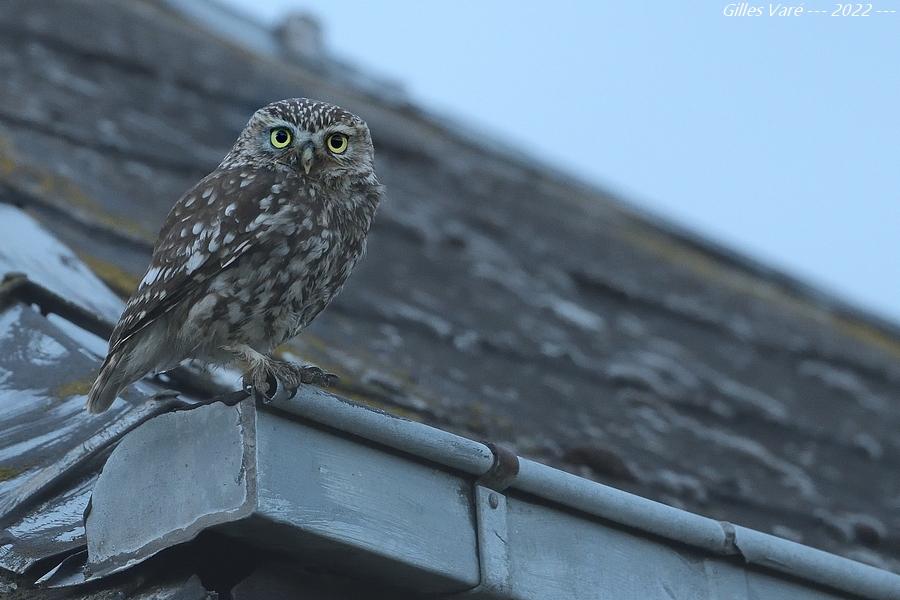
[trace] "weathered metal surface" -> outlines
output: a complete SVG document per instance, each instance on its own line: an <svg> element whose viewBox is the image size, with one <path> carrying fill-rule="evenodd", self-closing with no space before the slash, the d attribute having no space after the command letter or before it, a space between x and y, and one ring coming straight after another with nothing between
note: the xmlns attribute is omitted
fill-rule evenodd
<svg viewBox="0 0 900 600"><path fill-rule="evenodd" d="M888 600L900 598L900 576L789 541L743 527L734 526L734 544L747 563L779 572L786 575L803 574L803 578L810 582L864 597Z"/></svg>
<svg viewBox="0 0 900 600"><path fill-rule="evenodd" d="M362 436L369 440L436 462L471 475L481 476L489 471L494 464L494 455L488 446L430 426L356 404L318 388L304 386L293 399L276 399L271 406L345 432Z"/></svg>
<svg viewBox="0 0 900 600"><path fill-rule="evenodd" d="M254 425L236 408L218 404L159 416L124 438L107 461L93 491L92 509L86 520L89 573L103 575L119 571L144 560L162 550L194 538L200 531L217 524L247 517L255 509L256 487L254 445Z"/></svg>
<svg viewBox="0 0 900 600"><path fill-rule="evenodd" d="M9 571L21 574L45 559L66 554L83 546L85 542L82 515L89 502L92 486L96 478L91 472L79 481L71 482L64 493L52 497L31 507L29 512L8 525L0 538L0 567Z"/></svg>
<svg viewBox="0 0 900 600"><path fill-rule="evenodd" d="M343 564L348 571L376 576L382 580L427 593L469 588L479 581L471 490L464 480L428 463L422 463L347 437L345 433L311 427L261 411L257 419L258 515L273 526L285 526L278 537L279 545L294 546L309 560ZM264 525L257 535L252 527L243 533L261 541L268 537ZM382 421L394 421L394 417L378 415ZM413 432L418 424L410 423Z"/></svg>
<svg viewBox="0 0 900 600"><path fill-rule="evenodd" d="M545 498L552 498L568 507L607 519L620 524L638 528L648 533L721 554L734 553L720 522L670 506L636 496L632 494L575 476L523 458L520 462L519 474L511 485L514 489Z"/></svg>
<svg viewBox="0 0 900 600"><path fill-rule="evenodd" d="M640 534L637 530L618 527L515 497L508 499L509 536L506 542L510 552L512 593L506 597L521 600L612 598L622 599L665 600L680 598L719 600L783 599L794 598L828 600L857 598L854 594L827 591L805 582L799 584L792 577L779 578L749 570L739 559L716 556ZM892 596L876 595L869 597L887 600Z"/></svg>
<svg viewBox="0 0 900 600"><path fill-rule="evenodd" d="M585 520L577 515L510 497L508 501L508 529L513 533L508 540L511 565L512 598L534 600L549 598L579 598L602 597L652 600L678 598L703 598L707 588L702 559L698 556L691 560L690 553L659 543L651 538L636 536L620 529Z"/></svg>
<svg viewBox="0 0 900 600"><path fill-rule="evenodd" d="M510 541L509 522L506 496L492 489L476 483L474 487L473 502L476 514L479 569L479 582L477 586L458 595L462 598L475 598L487 600L509 598L512 592L512 577L510 559Z"/></svg>
<svg viewBox="0 0 900 600"><path fill-rule="evenodd" d="M474 474L460 472L460 447L478 457L483 449L449 433L433 431L447 454L429 446L427 459L415 453L430 427L360 407L305 386L294 398L277 401L260 411L248 398L235 407L217 404L157 417L125 437L114 452L95 486L94 507L87 522L90 573L109 573L137 564L165 547L190 540L209 526L248 542L289 554L301 565L320 565L422 593L451 593L451 597L523 600L561 598L574 600L602 597L649 600L674 598L859 598L890 600L900 597L900 576L764 534L712 520L598 484L528 460L508 458L495 464L519 462L518 475L503 476L505 492L485 487Z"/></svg>
<svg viewBox="0 0 900 600"><path fill-rule="evenodd" d="M258 414L249 400L235 407L216 404L157 417L123 439L108 461L94 489L93 506L86 523L90 574L105 574L122 570L168 547L193 539L200 531L213 526L247 540L295 554L306 564L342 565L344 569L426 592L445 592L474 586L478 581L476 541L468 489L464 481L433 466L410 461L389 450L357 443L341 434L264 412ZM386 422L393 418L373 412Z"/></svg>

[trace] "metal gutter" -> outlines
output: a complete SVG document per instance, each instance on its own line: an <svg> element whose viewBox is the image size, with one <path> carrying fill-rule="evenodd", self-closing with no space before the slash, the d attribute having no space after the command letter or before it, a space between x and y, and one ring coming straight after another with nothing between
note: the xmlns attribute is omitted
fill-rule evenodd
<svg viewBox="0 0 900 600"><path fill-rule="evenodd" d="M482 476L490 470L494 463L494 455L487 445L420 423L404 419L351 402L317 388L305 388L296 399L276 399L270 407L385 445L432 462L475 476Z"/></svg>
<svg viewBox="0 0 900 600"><path fill-rule="evenodd" d="M520 462L520 473L512 484L511 488L596 516L670 540L722 555L735 554L727 535L720 522L600 484L523 458Z"/></svg>
<svg viewBox="0 0 900 600"><path fill-rule="evenodd" d="M734 532L733 544L747 563L804 579L825 586L855 594L863 598L900 599L900 577L896 574L838 556L800 544L740 526L733 526Z"/></svg>
<svg viewBox="0 0 900 600"><path fill-rule="evenodd" d="M723 556L739 555L745 562L836 589L865 597L900 600L900 575L883 570L787 540L726 522L721 522L615 489L521 457L518 461L518 474L506 483L509 489L521 492L666 539ZM283 400L272 405L291 413L312 420L473 475L485 475L485 466L496 460L488 446L423 424L404 420L351 403L320 390L305 390L301 402Z"/></svg>
<svg viewBox="0 0 900 600"><path fill-rule="evenodd" d="M125 437L110 458L94 489L93 510L86 520L89 577L96 578L127 568L170 546L186 542L208 526L258 545L277 548L306 565L317 564L448 598L460 596L514 600L611 597L669 600L673 597L721 599L779 598L897 600L900 596L900 576L746 528L716 521L636 496L513 455L507 451L357 405L315 388L303 388L295 398L277 398L260 410L248 398L234 407L217 403L157 417Z"/></svg>

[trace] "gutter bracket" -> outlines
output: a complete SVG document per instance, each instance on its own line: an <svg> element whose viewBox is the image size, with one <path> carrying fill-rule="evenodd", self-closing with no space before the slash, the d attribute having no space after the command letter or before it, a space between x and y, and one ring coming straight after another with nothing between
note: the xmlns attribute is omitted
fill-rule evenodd
<svg viewBox="0 0 900 600"><path fill-rule="evenodd" d="M512 484L519 472L519 460L515 453L501 446L491 443L486 443L495 458L492 467L475 482L473 494L476 517L480 579L479 586L450 597L478 598L488 600L500 600L511 598L511 580L508 541L507 504L507 497L502 493Z"/></svg>
<svg viewBox="0 0 900 600"><path fill-rule="evenodd" d="M480 583L475 587L447 598L467 598L491 600L501 600L511 598L511 579L509 558L507 520L507 499L505 495L476 482L474 489L474 498L477 526L478 553L480 576Z"/></svg>
<svg viewBox="0 0 900 600"><path fill-rule="evenodd" d="M493 490L499 492L503 492L513 483L519 472L519 460L517 455L509 449L494 443L486 442L485 444L493 454L494 460L490 469L478 478L476 484Z"/></svg>

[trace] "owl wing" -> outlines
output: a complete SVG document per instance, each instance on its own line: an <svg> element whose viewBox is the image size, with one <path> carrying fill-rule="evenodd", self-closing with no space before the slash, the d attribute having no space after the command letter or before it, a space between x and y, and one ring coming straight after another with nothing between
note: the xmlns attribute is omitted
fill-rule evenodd
<svg viewBox="0 0 900 600"><path fill-rule="evenodd" d="M132 337L197 292L205 281L229 267L258 244L261 234L268 228L284 220L277 211L285 205L278 202L282 187L276 183L274 171L262 170L249 174L236 170L214 171L182 196L170 212L162 228L148 269L137 290L128 302L111 336L107 361ZM293 203L292 220L298 214Z"/></svg>

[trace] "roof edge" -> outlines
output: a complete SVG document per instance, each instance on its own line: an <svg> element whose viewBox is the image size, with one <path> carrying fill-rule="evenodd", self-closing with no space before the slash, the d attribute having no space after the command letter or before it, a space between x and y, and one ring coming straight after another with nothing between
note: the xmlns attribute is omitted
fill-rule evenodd
<svg viewBox="0 0 900 600"><path fill-rule="evenodd" d="M724 521L719 521L667 505L580 477L531 460L519 458L518 471L505 482L509 490L525 493L545 501L719 556L739 556L748 564L836 590L873 599L890 600L900 597L900 575L801 544ZM304 387L291 399L277 398L263 410L276 409L446 467L478 477L485 475L502 459L491 446L420 423L410 421L357 404L315 388Z"/></svg>

